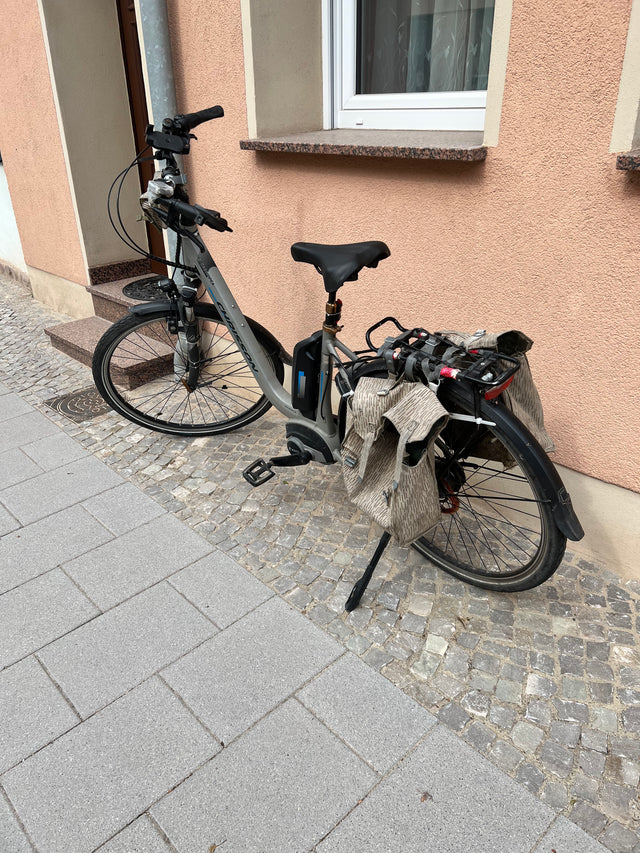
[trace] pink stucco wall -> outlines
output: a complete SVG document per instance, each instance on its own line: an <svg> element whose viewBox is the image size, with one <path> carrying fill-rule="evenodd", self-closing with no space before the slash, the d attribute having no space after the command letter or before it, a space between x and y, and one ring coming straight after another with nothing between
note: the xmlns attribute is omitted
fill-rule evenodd
<svg viewBox="0 0 640 853"><path fill-rule="evenodd" d="M258 317L289 346L320 326L324 301L323 283L311 267L293 263L288 248L293 241L342 242L383 238L391 248L391 258L343 288L345 341L357 345L366 326L387 313L431 329L521 328L536 340L531 360L543 399L548 426L558 445L557 461L598 478L640 491L640 370L638 277L640 273L640 176L615 171L615 157L608 152L629 20L630 2L603 4L593 0L561 5L550 0L515 0L499 143L483 165L241 152L237 144L247 133L240 3L216 4L214 13L195 0L170 4L179 107L188 111L221 102L226 118L200 128L190 163L194 199L224 212L235 234L211 237L208 244L246 312Z"/></svg>
<svg viewBox="0 0 640 853"><path fill-rule="evenodd" d="M86 284L86 276L61 143L38 8L36 0L3 0L0 30L0 146L25 258L27 264L81 284Z"/></svg>

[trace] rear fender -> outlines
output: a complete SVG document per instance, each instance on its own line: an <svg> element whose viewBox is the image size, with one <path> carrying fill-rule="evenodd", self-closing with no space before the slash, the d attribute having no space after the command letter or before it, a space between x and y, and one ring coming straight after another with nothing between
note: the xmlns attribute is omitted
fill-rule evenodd
<svg viewBox="0 0 640 853"><path fill-rule="evenodd" d="M480 413L484 419L498 423L517 433L524 444L537 451L530 456L529 463L544 494L550 501L553 520L560 531L570 540L577 541L584 537L584 531L576 515L568 492L551 460L530 432L503 406L498 402L493 403L481 400ZM454 384L450 379L442 383L440 395L442 404L447 407L446 399L450 394L454 401L456 397L463 398L471 406L473 402L473 392L462 384Z"/></svg>

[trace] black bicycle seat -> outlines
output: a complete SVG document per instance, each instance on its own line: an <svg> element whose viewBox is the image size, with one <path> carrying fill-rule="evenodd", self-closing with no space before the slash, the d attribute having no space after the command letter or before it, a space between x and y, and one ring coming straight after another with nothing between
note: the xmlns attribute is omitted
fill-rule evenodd
<svg viewBox="0 0 640 853"><path fill-rule="evenodd" d="M312 264L323 277L326 291L330 293L334 292L346 281L357 281L359 271L365 266L375 268L380 260L389 257L390 251L386 244L380 241L370 241L358 243L337 245L330 245L310 243L294 243L291 248L293 260Z"/></svg>

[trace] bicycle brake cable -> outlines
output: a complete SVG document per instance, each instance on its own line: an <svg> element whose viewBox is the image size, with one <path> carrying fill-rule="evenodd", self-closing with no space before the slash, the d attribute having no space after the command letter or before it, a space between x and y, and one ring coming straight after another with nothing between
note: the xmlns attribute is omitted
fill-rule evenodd
<svg viewBox="0 0 640 853"><path fill-rule="evenodd" d="M151 146L147 147L139 152L131 163L116 176L112 183L108 192L107 205L107 211L110 224L121 241L130 249L148 259L162 263L175 269L181 269L185 271L194 272L193 268L179 263L177 257L175 261L157 256L140 246L128 232L122 218L120 211L120 198L124 182L130 170L143 161L142 157ZM115 206L119 229L115 222L111 211L113 190L119 180Z"/></svg>

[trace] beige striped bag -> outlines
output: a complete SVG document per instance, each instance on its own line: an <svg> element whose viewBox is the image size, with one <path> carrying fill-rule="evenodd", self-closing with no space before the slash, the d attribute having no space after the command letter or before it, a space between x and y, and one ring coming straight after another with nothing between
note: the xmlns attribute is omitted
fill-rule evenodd
<svg viewBox="0 0 640 853"><path fill-rule="evenodd" d="M491 349L519 359L520 367L508 388L502 394L500 399L532 434L547 453L555 451L555 445L544 425L543 409L539 394L535 385L526 353L532 348L533 342L527 335L517 330L511 330L500 333L488 333L483 329L471 334L452 332L444 332L438 333L468 350L479 348ZM501 444L494 454L487 452L486 458L492 459L507 451ZM496 461L507 461L499 457Z"/></svg>
<svg viewBox="0 0 640 853"><path fill-rule="evenodd" d="M435 477L433 442L448 420L448 414L433 392L426 386L387 378L363 377L357 384L348 418L344 442L342 447L343 473L347 490L353 502L396 538L400 545L406 545L418 538L440 521L441 517L438 489Z"/></svg>

